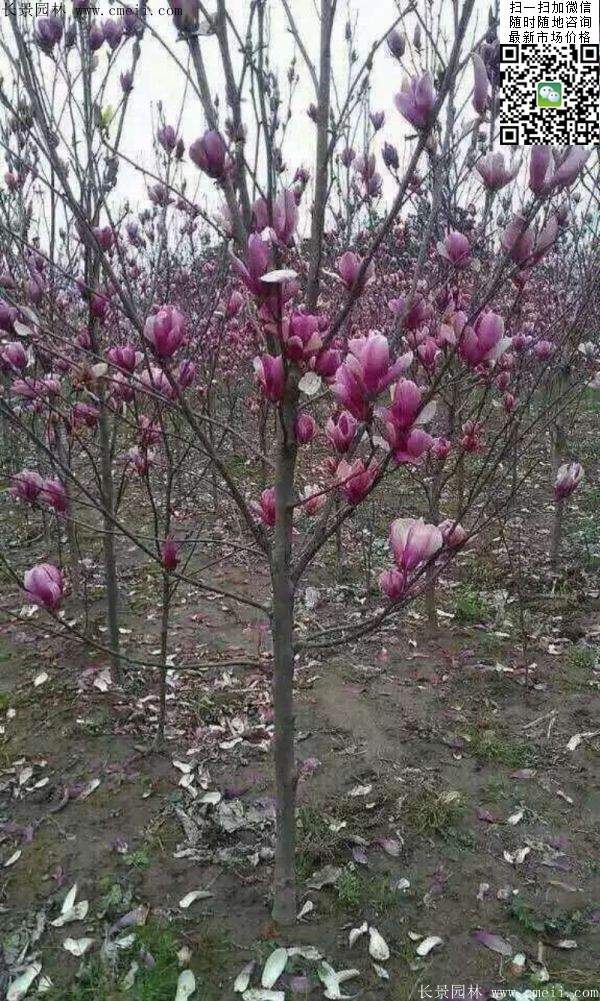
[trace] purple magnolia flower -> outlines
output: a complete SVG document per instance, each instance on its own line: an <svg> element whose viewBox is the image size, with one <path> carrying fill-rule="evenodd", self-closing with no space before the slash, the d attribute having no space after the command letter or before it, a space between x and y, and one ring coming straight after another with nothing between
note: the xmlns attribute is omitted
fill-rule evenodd
<svg viewBox="0 0 600 1001"><path fill-rule="evenodd" d="M169 187L159 182L148 187L148 199L154 204L163 207L165 207L172 204L173 200L170 195ZM151 242L155 238L149 233L148 238Z"/></svg>
<svg viewBox="0 0 600 1001"><path fill-rule="evenodd" d="M554 243L558 234L559 224L556 215L551 215L539 234L535 243L534 252L532 256L532 263L537 263L542 257L546 253L550 250Z"/></svg>
<svg viewBox="0 0 600 1001"><path fill-rule="evenodd" d="M123 15L123 20L124 32L127 37L142 36L144 29L144 23L135 9L127 8Z"/></svg>
<svg viewBox="0 0 600 1001"><path fill-rule="evenodd" d="M27 297L30 302L36 305L40 303L44 294L44 286L43 281L39 275L31 278L27 283L26 289L27 293Z"/></svg>
<svg viewBox="0 0 600 1001"><path fill-rule="evenodd" d="M342 411L336 420L332 417L329 418L325 429L327 437L336 450L342 454L348 451L355 437L358 424L357 421L349 411Z"/></svg>
<svg viewBox="0 0 600 1001"><path fill-rule="evenodd" d="M370 491L379 472L379 466L374 462L366 468L362 459L358 458L351 465L343 458L338 465L336 472L336 480L348 503L354 506L360 503Z"/></svg>
<svg viewBox="0 0 600 1001"><path fill-rule="evenodd" d="M403 368L404 364L402 358L393 365L390 364L390 352L388 339L378 331L370 331L366 337L353 338L348 342L349 352L344 363L350 367L361 381L368 395L377 395L392 382Z"/></svg>
<svg viewBox="0 0 600 1001"><path fill-rule="evenodd" d="M275 491L272 487L266 489L262 492L258 503L254 502L252 506L253 511L262 522L269 527L274 527L276 520L276 504Z"/></svg>
<svg viewBox="0 0 600 1001"><path fill-rule="evenodd" d="M42 477L36 472L28 469L24 469L13 476L10 492L14 498L25 501L29 503L35 503L42 488L43 484Z"/></svg>
<svg viewBox="0 0 600 1001"><path fill-rule="evenodd" d="M226 319L233 319L240 311L244 305L244 297L238 290L234 290L229 297L225 310Z"/></svg>
<svg viewBox="0 0 600 1001"><path fill-rule="evenodd" d="M426 336L417 346L417 355L421 363L426 369L430 369L434 368L440 353L440 349L435 339L430 336Z"/></svg>
<svg viewBox="0 0 600 1001"><path fill-rule="evenodd" d="M177 134L175 128L170 125L163 125L157 129L157 139L160 144L167 153L171 153L176 148L178 140Z"/></svg>
<svg viewBox="0 0 600 1001"><path fill-rule="evenodd" d="M107 353L107 357L110 363L130 374L133 373L138 361L138 355L134 347L129 344L119 346L115 346L108 349Z"/></svg>
<svg viewBox="0 0 600 1001"><path fill-rule="evenodd" d="M431 452L438 460L442 461L446 459L452 449L452 444L447 438L439 437L434 440L431 450Z"/></svg>
<svg viewBox="0 0 600 1001"><path fill-rule="evenodd" d="M65 513L68 509L68 499L66 489L64 483L56 477L49 477L44 479L39 494L39 499L58 513Z"/></svg>
<svg viewBox="0 0 600 1001"><path fill-rule="evenodd" d="M349 350L344 362L337 370L332 391L337 400L358 420L367 420L371 414L371 402L405 369L412 359L412 354L401 356L394 364L390 363L389 343L386 337L377 331L370 331L368 336L351 339L348 344Z"/></svg>
<svg viewBox="0 0 600 1001"><path fill-rule="evenodd" d="M163 568L168 572L174 571L178 567L180 556L179 557L180 545L176 540L169 536L160 545L160 553Z"/></svg>
<svg viewBox="0 0 600 1001"><path fill-rule="evenodd" d="M255 231L260 232L269 227L269 222L268 207L266 199L261 196L252 204L252 227Z"/></svg>
<svg viewBox="0 0 600 1001"><path fill-rule="evenodd" d="M21 186L22 182L21 176L17 174L10 171L6 171L4 175L4 179L7 187L10 192L14 192L18 191Z"/></svg>
<svg viewBox="0 0 600 1001"><path fill-rule="evenodd" d="M388 306L393 315L396 317L403 315L403 325L406 330L413 330L423 325L430 317L432 310L421 293L416 293L413 297L410 305L406 313L406 298L402 296L398 298L389 300Z"/></svg>
<svg viewBox="0 0 600 1001"><path fill-rule="evenodd" d="M128 70L120 73L120 83L123 94L129 94L133 89L133 74Z"/></svg>
<svg viewBox="0 0 600 1001"><path fill-rule="evenodd" d="M365 184L365 195L369 198L377 197L381 192L383 183L381 175L378 172L369 177Z"/></svg>
<svg viewBox="0 0 600 1001"><path fill-rule="evenodd" d="M0 330L1 330L7 333L12 333L14 321L17 319L17 310L2 299L0 299ZM4 281L1 283L7 285Z"/></svg>
<svg viewBox="0 0 600 1001"><path fill-rule="evenodd" d="M459 350L461 357L470 364L476 366L483 363L496 360L508 346L510 341L504 337L504 320L500 315L490 311L480 314L473 327L468 326L464 327L460 335Z"/></svg>
<svg viewBox="0 0 600 1001"><path fill-rule="evenodd" d="M91 404L80 402L74 405L71 412L71 420L73 427L85 426L92 428L96 426L99 418L99 412L98 408Z"/></svg>
<svg viewBox="0 0 600 1001"><path fill-rule="evenodd" d="M548 146L538 145L534 145L531 152L529 168L529 186L531 191L537 195L544 194L547 190L549 181L553 173L551 148Z"/></svg>
<svg viewBox="0 0 600 1001"><path fill-rule="evenodd" d="M461 233L456 231L451 231L446 237L443 242L438 242L437 247L438 253L456 267L459 268L463 267L470 261L470 244L468 238Z"/></svg>
<svg viewBox="0 0 600 1001"><path fill-rule="evenodd" d="M63 594L64 584L61 572L55 565L45 563L36 565L26 572L24 576L24 588L33 602L55 612L58 608Z"/></svg>
<svg viewBox="0 0 600 1001"><path fill-rule="evenodd" d="M26 368L28 359L25 349L21 343L17 341L13 341L5 344L0 347L0 358L5 366L10 370L22 372Z"/></svg>
<svg viewBox="0 0 600 1001"><path fill-rule="evenodd" d="M416 129L425 129L430 123L431 113L436 102L437 96L430 73L426 72L421 77L413 78L409 81L404 80L401 91L395 97L396 106L405 119Z"/></svg>
<svg viewBox="0 0 600 1001"><path fill-rule="evenodd" d="M570 496L578 487L583 479L584 473L583 467L576 462L561 465L558 471L554 487L555 496L557 500L561 500Z"/></svg>
<svg viewBox="0 0 600 1001"><path fill-rule="evenodd" d="M153 453L149 452L146 449L135 446L125 453L125 461L127 465L131 465L140 476L146 475L153 461Z"/></svg>
<svg viewBox="0 0 600 1001"><path fill-rule="evenodd" d="M538 361L543 361L548 360L554 353L557 347L552 342L544 339L542 339L535 344L533 351Z"/></svg>
<svg viewBox="0 0 600 1001"><path fill-rule="evenodd" d="M15 379L11 386L11 392L15 395L26 399L33 400L44 395L44 386L41 380L29 379Z"/></svg>
<svg viewBox="0 0 600 1001"><path fill-rule="evenodd" d="M439 524L439 530L441 531L445 545L450 549L454 549L458 548L464 544L468 537L468 533L460 524L451 519L447 519Z"/></svg>
<svg viewBox="0 0 600 1001"><path fill-rule="evenodd" d="M294 426L294 431L297 443L301 445L308 444L316 435L318 428L316 423L313 417L305 412L301 412L297 417Z"/></svg>
<svg viewBox="0 0 600 1001"><path fill-rule="evenodd" d="M390 534L390 543L394 559L399 570L409 572L426 562L443 547L443 539L441 531L436 526L424 523L423 519L408 519L396 519L391 525Z"/></svg>
<svg viewBox="0 0 600 1001"><path fill-rule="evenodd" d="M60 17L56 15L52 15L45 17L38 17L35 28L35 39L37 44L46 54L51 55L54 47L62 38L63 30L63 23Z"/></svg>
<svg viewBox="0 0 600 1001"><path fill-rule="evenodd" d="M338 349L326 349L318 355L314 361L314 371L329 382L335 375L342 362L341 353Z"/></svg>
<svg viewBox="0 0 600 1001"><path fill-rule="evenodd" d="M301 492L302 506L303 511L309 516L315 516L322 508L326 501L326 497L316 484L313 484L305 486Z"/></svg>
<svg viewBox="0 0 600 1001"><path fill-rule="evenodd" d="M394 601L399 599L406 590L406 576L395 569L391 569L383 572L379 577L378 582L381 591L389 598Z"/></svg>
<svg viewBox="0 0 600 1001"><path fill-rule="evenodd" d="M580 146L570 147L566 156L554 174L550 182L550 188L554 191L560 191L571 186L579 174L590 155L591 149Z"/></svg>
<svg viewBox="0 0 600 1001"><path fill-rule="evenodd" d="M102 227L94 227L92 231L101 249L106 252L111 249L115 241L115 235L112 227L108 226Z"/></svg>
<svg viewBox="0 0 600 1001"><path fill-rule="evenodd" d="M512 169L507 170L502 153L498 152L496 153L489 153L476 164L476 169L480 175L486 188L491 191L498 191L516 177L521 163L517 163Z"/></svg>
<svg viewBox="0 0 600 1001"><path fill-rule="evenodd" d="M355 162L354 168L361 177L366 184L372 177L376 175L376 163L375 154L365 154L357 158Z"/></svg>
<svg viewBox="0 0 600 1001"><path fill-rule="evenodd" d="M422 411L422 393L419 387L412 381L408 379L400 379L393 388L391 405L387 410L383 410L380 415L385 420L392 424L397 431L405 431L411 428L416 422Z"/></svg>
<svg viewBox="0 0 600 1001"><path fill-rule="evenodd" d="M382 159L387 167L393 170L397 170L399 166L399 157L397 149L394 145L387 142L385 142L382 148Z"/></svg>
<svg viewBox="0 0 600 1001"><path fill-rule="evenodd" d="M321 320L318 315L308 314L295 310L291 315L289 321L283 325L283 336L286 356L297 362L307 361L319 351L322 345L323 338L321 326Z"/></svg>
<svg viewBox="0 0 600 1001"><path fill-rule="evenodd" d="M252 294L259 296L265 293L265 285L260 281L261 277L269 271L271 264L271 245L257 234L250 234L244 263L238 257L233 257L233 265L238 274Z"/></svg>
<svg viewBox="0 0 600 1001"><path fill-rule="evenodd" d="M183 32L193 31L196 27L198 22L199 0L180 0L173 8L173 21L178 31Z"/></svg>
<svg viewBox="0 0 600 1001"><path fill-rule="evenodd" d="M348 250L338 259L337 264L338 272L342 280L348 289L354 288L358 280L362 263L362 259L356 254ZM368 281L374 276L374 269L373 262L371 262L362 280L362 284Z"/></svg>
<svg viewBox="0 0 600 1001"><path fill-rule="evenodd" d="M91 314L101 320L104 320L107 314L109 307L109 298L99 290L97 290L90 295L89 304Z"/></svg>
<svg viewBox="0 0 600 1001"><path fill-rule="evenodd" d="M472 100L474 109L479 115L483 115L486 109L488 97L489 81L485 65L481 57L478 53L473 53L472 57L473 63L474 77L473 96Z"/></svg>
<svg viewBox="0 0 600 1001"><path fill-rule="evenodd" d="M262 356L255 358L253 363L255 374L264 395L272 402L277 402L282 399L285 385L285 373L282 355L274 356L267 354L262 355Z"/></svg>
<svg viewBox="0 0 600 1001"><path fill-rule="evenodd" d="M180 388L185 389L189 387L193 382L196 376L196 366L194 362L189 359L184 359L180 364L177 376L177 381Z"/></svg>
<svg viewBox="0 0 600 1001"><path fill-rule="evenodd" d="M219 133L213 130L207 130L202 137L194 141L189 149L190 158L201 170L214 179L222 181L226 172L227 149Z"/></svg>
<svg viewBox="0 0 600 1001"><path fill-rule="evenodd" d="M101 26L97 22L93 22L89 27L88 40L91 51L96 51L100 49L105 41L104 32Z"/></svg>
<svg viewBox="0 0 600 1001"><path fill-rule="evenodd" d="M386 38L387 45L390 52L395 58L399 60L403 57L406 47L406 41L404 36L394 28L388 34Z"/></svg>
<svg viewBox="0 0 600 1001"><path fill-rule="evenodd" d="M124 33L124 22L120 19L116 20L108 17L103 23L103 35L105 40L113 51L118 47L122 40Z"/></svg>
<svg viewBox="0 0 600 1001"><path fill-rule="evenodd" d="M399 464L407 464L418 465L423 456L431 449L434 443L433 437L421 428L415 427L406 432L397 432L393 425L389 424L386 427L386 437L390 445L394 460Z"/></svg>
<svg viewBox="0 0 600 1001"><path fill-rule="evenodd" d="M170 358L185 341L186 333L185 317L173 305L165 305L159 309L157 313L149 317L146 321L144 329L144 337L152 346L156 354L163 359Z"/></svg>
<svg viewBox="0 0 600 1001"><path fill-rule="evenodd" d="M503 248L512 261L520 265L526 263L530 258L533 252L534 246L534 233L527 225L523 216L519 214L515 214L507 226L502 236L501 243Z"/></svg>
<svg viewBox="0 0 600 1001"><path fill-rule="evenodd" d="M296 229L298 220L298 211L294 194L293 189L286 189L279 194L273 207L273 228L278 240L283 244L287 246L290 242Z"/></svg>

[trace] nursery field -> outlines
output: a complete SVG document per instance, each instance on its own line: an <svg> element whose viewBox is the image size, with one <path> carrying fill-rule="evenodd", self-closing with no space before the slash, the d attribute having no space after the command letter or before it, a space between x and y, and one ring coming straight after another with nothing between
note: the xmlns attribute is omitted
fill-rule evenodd
<svg viewBox="0 0 600 1001"><path fill-rule="evenodd" d="M600 901L600 734L598 710L600 679L600 525L597 488L582 488L570 515L564 560L557 576L547 570L548 506L544 470L513 516L510 532L521 540L517 567L493 530L462 556L444 584L437 629L432 629L419 602L404 621L338 655L310 658L297 670L298 846L299 921L292 931L277 927L269 913L274 813L270 645L258 622L218 597L190 601L183 589L174 609L166 746L152 750L159 701L152 671L127 669L122 685L112 684L105 660L51 634L39 613L25 607L2 629L1 916L7 958L40 961L48 997L65 999L172 999L182 969L193 969L201 998L231 996L237 974L253 962L250 984L260 985L263 964L276 949L297 947L277 985L301 997L320 994L320 957L336 969L356 969L348 992L369 998L443 997L441 986L487 991L535 982L574 991L598 988ZM300 629L303 603L318 603L327 619L342 605L351 617L378 598L367 592L360 566L338 568L328 551L300 597ZM153 576L122 559L123 643L126 650L149 653L158 643ZM583 407L575 429L591 480L598 467L597 404ZM241 559L215 581L257 594L267 583ZM389 949L389 960L373 959L366 933L349 946L349 934L365 922L379 931ZM86 914L60 925L65 901L73 886ZM350 522L344 542L348 552L360 548L362 529ZM36 542L12 540L20 559L33 561ZM93 596L97 565L89 560L90 616L101 615ZM256 664L220 669L217 662L235 656ZM71 955L64 945L90 939L84 956ZM1 605L17 609L20 598L5 586ZM373 538L374 567L386 539ZM432 935L439 941L422 957L418 950ZM193 662L196 670L179 672L178 662Z"/></svg>
<svg viewBox="0 0 600 1001"><path fill-rule="evenodd" d="M379 1001L583 1001L600 995L600 147L585 144L570 91L564 107L526 109L530 126L506 121L506 60L499 5L482 0L181 0L181 6L123 8L77 0L66 4L5 3L0 35L0 1001ZM581 67L593 48L581 4Z"/></svg>

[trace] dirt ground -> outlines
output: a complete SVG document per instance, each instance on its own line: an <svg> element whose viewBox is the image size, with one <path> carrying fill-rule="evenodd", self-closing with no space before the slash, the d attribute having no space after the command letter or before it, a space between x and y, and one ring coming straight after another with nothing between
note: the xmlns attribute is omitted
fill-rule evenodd
<svg viewBox="0 0 600 1001"><path fill-rule="evenodd" d="M261 965L275 948L299 946L304 954L291 955L277 989L322 997L316 951L336 970L355 968L359 974L341 985L343 994L396 999L488 996L492 988L540 989L548 984L579 992L600 990L600 719L600 598L596 559L586 535L587 563L581 566L580 531L591 506L584 492L570 519L569 560L557 580L544 567L548 519L542 502L529 497L516 521L528 526L519 581L493 533L461 557L456 576L439 584L440 626L432 630L418 604L400 624L341 653L299 663L297 673L297 750L300 767L298 870L300 922L290 931L274 927L269 912L273 824L269 642L259 622L221 598L176 599L166 749L159 753L151 749L157 710L156 680L150 670L127 671L122 688L108 682L105 658L54 635L41 613L4 623L0 632L0 914L4 947L0 980L39 959L43 967L28 997L41 985L51 999L172 999L182 968L194 971L199 998L232 996L234 979L246 963L255 960L250 986L260 986ZM124 587L123 647L141 657L157 646L157 616L143 602L154 586L142 568L129 568ZM324 617L362 608L362 583L346 575L345 583L326 587L316 578L310 600L322 604ZM383 935L391 956L374 960L367 932L349 946L349 931L366 923ZM76 882L77 900L89 902L84 918L56 926L66 894ZM257 658L262 666L202 669L202 663L238 654ZM227 583L260 591L261 577L241 566L228 572ZM526 608L528 646L524 662L517 589ZM83 957L65 950L64 940L93 939ZM442 939L423 957L418 950L429 935ZM199 663L197 672L177 672L177 662ZM205 891L186 908L179 903L193 890ZM18 607L17 595L5 592L3 606Z"/></svg>

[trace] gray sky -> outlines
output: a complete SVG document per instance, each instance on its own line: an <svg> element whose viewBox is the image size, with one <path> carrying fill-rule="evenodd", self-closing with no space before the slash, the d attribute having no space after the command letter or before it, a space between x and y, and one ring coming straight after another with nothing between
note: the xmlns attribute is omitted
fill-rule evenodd
<svg viewBox="0 0 600 1001"><path fill-rule="evenodd" d="M206 125L199 99L159 40L147 31L142 44L142 51L121 150L136 163L154 170L152 139L158 116L158 106L161 101L166 121L174 126L178 123L187 148L204 130ZM333 47L333 70L343 100L347 78L347 49L344 39L344 26L350 9L350 20L357 23L356 46L360 63L374 41L383 35L399 14L396 0L354 0L350 7L340 0ZM385 140L396 144L402 157L405 136L410 131L394 105L394 95L400 88L404 72L383 45L377 55L371 77L371 109L385 111L386 123L375 139L374 149L378 151ZM315 128L305 111L314 98L313 86L301 56L297 52L297 67L301 78L293 99L293 120L286 134L284 146L285 160L292 173L301 163L311 169L314 156ZM287 97L287 72L295 47L280 0L271 0L271 41L268 58L280 81L284 102ZM314 0L290 0L290 5L305 45L314 61L318 63L319 41L319 23ZM155 0L149 18L150 26L187 67L187 47L177 36L170 16L159 13L167 0ZM219 93L222 121L227 115L217 43L214 37L203 37L201 44L213 93ZM120 169L119 194L130 199L133 207L144 198L145 181L136 169L122 162ZM120 96L119 73L130 65L131 41L120 47L104 105L117 105ZM479 37L485 26L488 6L486 0L477 0L471 28ZM441 29L451 34L452 8L449 0L438 0L433 9L441 2ZM212 186L202 180L199 200L214 208L219 200ZM230 0L229 9L240 26L245 23L246 0ZM199 173L189 162L185 168L189 195L194 196ZM100 20L117 10L114 4L97 0ZM417 22L415 15L408 15L400 27L410 38ZM98 79L106 65L107 49L104 45L99 54ZM253 130L252 107L245 107L250 136L250 149ZM469 66L465 73L464 86L470 88L472 76ZM48 72L53 64L42 55L42 60ZM411 60L408 56L404 62L410 72Z"/></svg>
<svg viewBox="0 0 600 1001"><path fill-rule="evenodd" d="M187 145L203 132L205 125L198 99L189 89L183 102L185 79L156 39L147 37L142 48L143 52L129 116L125 150L131 158L146 160L150 144L151 114L162 100L167 121L174 125L182 105L181 130ZM371 77L371 108L386 112L386 123L375 139L375 149L380 148L384 141L393 142L402 150L404 136L410 131L393 104L394 94L400 89L403 72L384 45L377 55ZM311 167L314 154L315 127L306 114L306 109L314 98L312 83L299 52L296 59L301 79L293 100L294 119L287 132L284 146L286 163L292 170L301 164ZM357 50L361 62L374 41L382 35L398 16L395 0L353 0L350 18L357 21ZM269 58L281 81L284 97L287 93L286 73L295 49L283 7L278 0L271 3L272 19ZM291 0L291 7L305 45L314 60L318 62L319 42L319 24L313 0ZM347 51L343 36L347 6L340 2L333 48L333 68L342 96L347 77ZM201 43L211 85L220 93L222 113L226 110L216 38L206 37ZM178 42L170 18L155 13L150 23L182 61L187 57L184 42ZM486 24L488 4L484 0L477 0L473 23L480 33ZM122 184L132 193L139 189L140 181L133 170L123 170ZM449 31L451 7L449 0L442 0L443 23ZM411 37L417 21L413 14L403 21L403 30ZM240 0L229 4L232 13L245 7ZM192 184L198 175L192 169L188 175ZM471 84L470 68L466 74L466 83ZM248 114L248 124L252 130L252 115Z"/></svg>

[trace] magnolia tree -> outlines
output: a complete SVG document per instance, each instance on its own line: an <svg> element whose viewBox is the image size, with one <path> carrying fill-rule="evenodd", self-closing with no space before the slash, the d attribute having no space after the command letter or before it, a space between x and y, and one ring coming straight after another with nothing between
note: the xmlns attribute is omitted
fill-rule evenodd
<svg viewBox="0 0 600 1001"><path fill-rule="evenodd" d="M590 150L535 147L524 156L497 150L499 50L493 21L481 32L473 3L408 5L361 56L354 17L344 23L334 0L320 0L315 55L287 0L251 0L242 17L217 0L216 9L185 0L170 33L133 8L118 20L97 21L79 0L69 16L39 17L34 25L9 12L10 38L2 44L12 73L2 81L2 141L7 165L2 201L1 343L3 460L11 498L43 520L48 556L23 574L5 553L5 570L56 623L111 658L115 681L127 686L130 669L156 667L160 678L159 745L164 738L171 607L178 587L221 595L265 618L272 636L273 749L277 806L273 914L282 923L295 919L295 828L294 671L300 662L375 632L424 594L432 624L436 623L436 580L461 548L493 521L508 518L514 498L543 459L550 436L557 475L553 565L557 566L563 505L583 475L563 431L586 386L598 384L598 174ZM342 556L353 523L373 519L374 499L389 518L389 562L358 618L315 612L297 628L296 600L319 557L335 546ZM120 584L125 546L160 574L160 655L136 659L119 648ZM158 107L147 158L140 164L127 152L127 116L147 45L169 59L182 80L180 107ZM103 546L106 632L87 620L85 540L99 530ZM215 584L210 569L241 553L268 572L269 587L245 592ZM280 17L294 48L281 75L268 58L271 17ZM396 85L386 109L371 108L371 73L384 59ZM295 127L313 135L309 164L285 164L286 144ZM190 104L206 129L184 139L180 123ZM136 178L136 197L119 182L125 168ZM415 492L409 511L398 500L404 483ZM342 71L331 58L338 41L347 54ZM67 620L61 606L68 595L73 615ZM312 91L309 105L300 102L302 88ZM208 65L219 65L218 79L210 80Z"/></svg>

